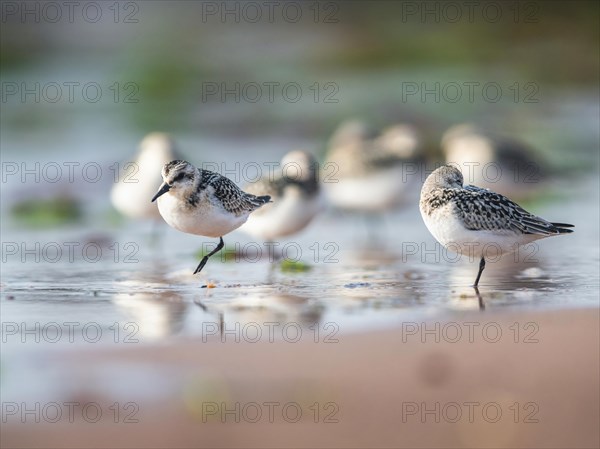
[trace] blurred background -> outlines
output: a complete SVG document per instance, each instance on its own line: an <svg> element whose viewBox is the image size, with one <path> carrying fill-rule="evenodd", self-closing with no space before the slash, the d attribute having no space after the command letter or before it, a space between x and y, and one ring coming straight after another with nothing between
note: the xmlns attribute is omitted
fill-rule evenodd
<svg viewBox="0 0 600 449"><path fill-rule="evenodd" d="M519 145L544 176L544 183L522 199L527 209L552 221L574 223L575 234L542 242L525 257L488 265L480 288L487 311L587 307L598 306L600 129L599 86L599 2L479 2L471 7L462 2L278 2L199 2L185 1L83 2L72 9L61 2L2 2L0 54L1 106L2 318L4 322L96 322L110 339L110 325L135 322L142 344L203 334L205 323L293 322L305 327L335 323L342 334L397 326L408 319L437 317L481 308L471 286L478 264L444 258L422 222L418 209L419 189L425 174L444 160L442 139L449 128L466 123ZM399 207L359 214L325 206L305 229L280 241L301 248L297 262L274 266L265 258L235 257L240 247L260 241L238 231L225 238L230 256L215 255L199 277L190 274L213 240L179 233L160 220L127 218L112 205L110 193L127 161L135 161L141 140L151 132L169 133L178 152L195 165L215 169L243 186L248 180L242 167L278 163L286 153L302 148L325 163L335 129L351 120L361 120L378 133L395 124L407 124L419 135L418 181ZM26 370L31 360L16 355L39 350L39 344L22 344L19 336L3 341L3 373L13 365ZM15 376L3 376L4 390L19 399L26 388ZM42 391L57 391L64 387L58 375Z"/></svg>

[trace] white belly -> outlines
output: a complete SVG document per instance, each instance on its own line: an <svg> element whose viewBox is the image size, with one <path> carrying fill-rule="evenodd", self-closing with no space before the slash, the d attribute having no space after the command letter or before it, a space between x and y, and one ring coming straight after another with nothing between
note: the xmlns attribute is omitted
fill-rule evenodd
<svg viewBox="0 0 600 449"><path fill-rule="evenodd" d="M166 193L157 199L160 214L169 225L178 230L187 233L209 237L219 237L225 235L241 226L248 219L248 212L244 213L238 216L227 212L222 208L213 205L206 201L199 203L195 208L188 208L186 204L170 193Z"/></svg>
<svg viewBox="0 0 600 449"><path fill-rule="evenodd" d="M467 229L455 215L449 212L449 206L434 212L429 216L421 214L428 229L437 241L447 249L451 251L477 260L482 257L494 259L513 252L523 245L530 243L543 237L539 235L523 234L505 230L480 230L476 231Z"/></svg>

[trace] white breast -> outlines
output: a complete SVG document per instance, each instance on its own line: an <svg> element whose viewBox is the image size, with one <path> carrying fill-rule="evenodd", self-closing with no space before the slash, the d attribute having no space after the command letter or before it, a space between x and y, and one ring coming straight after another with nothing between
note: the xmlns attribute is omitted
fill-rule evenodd
<svg viewBox="0 0 600 449"><path fill-rule="evenodd" d="M206 200L200 201L195 207L191 208L184 202L171 193L166 193L157 199L160 213L166 222L171 226L176 229L186 233L211 237L220 237L238 228L247 220L249 213L247 212L237 216L224 210L223 208L212 204Z"/></svg>

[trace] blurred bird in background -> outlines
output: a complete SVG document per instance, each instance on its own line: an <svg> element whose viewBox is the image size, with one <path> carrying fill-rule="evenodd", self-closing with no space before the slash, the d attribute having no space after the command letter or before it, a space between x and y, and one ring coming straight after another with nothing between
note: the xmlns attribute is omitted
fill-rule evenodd
<svg viewBox="0 0 600 449"><path fill-rule="evenodd" d="M325 166L335 168L324 184L329 201L339 209L363 212L384 212L400 205L407 199L411 185L419 185L418 178L421 146L417 131L410 125L400 124L389 127L378 135L371 132L362 121L349 121L341 124L335 132L329 142Z"/></svg>
<svg viewBox="0 0 600 449"><path fill-rule="evenodd" d="M318 301L309 301L304 297L286 293L269 291L245 294L226 302L205 303L199 299L194 299L194 303L202 309L202 311L216 318L221 335L224 328L230 329L239 323L243 326L247 324L266 323L276 323L273 334L263 333L263 338L267 341L281 331L282 327L289 323L308 325L313 325L321 321L324 310L324 306ZM207 333L206 336L216 335L217 328L206 328L214 332Z"/></svg>
<svg viewBox="0 0 600 449"><path fill-rule="evenodd" d="M159 237L158 227L162 220L157 206L147 200L155 194L156 186L162 183L161 171L162 167L171 160L182 158L178 151L174 140L168 133L154 132L145 136L139 146L139 150L132 162L124 162L120 169L118 181L113 185L110 196L113 206L124 216L131 219L153 221L153 228L150 236L151 242L155 242Z"/></svg>
<svg viewBox="0 0 600 449"><path fill-rule="evenodd" d="M124 333L133 335L134 330L137 336L149 341L177 335L184 327L184 322L187 311L187 304L177 292L168 291L156 292L139 291L135 293L117 293L113 295L112 301L120 312L132 320L132 322L126 323ZM140 282L140 289L148 287L149 282Z"/></svg>
<svg viewBox="0 0 600 449"><path fill-rule="evenodd" d="M323 207L323 200L319 177L319 168L317 160L310 152L296 150L288 153L282 158L280 167L276 172L263 177L256 182L246 186L245 190L249 193L256 195L271 195L272 202L254 212L240 229L253 237L269 242L298 233L306 227Z"/></svg>
<svg viewBox="0 0 600 449"><path fill-rule="evenodd" d="M546 173L543 163L531 148L525 144L516 140L498 137L471 124L462 124L451 127L444 133L441 143L442 152L446 163L455 165L462 171L466 184L471 184L492 190L515 199L524 199L532 195L540 188L540 184Z"/></svg>
<svg viewBox="0 0 600 449"><path fill-rule="evenodd" d="M154 132L149 134L141 141L138 153L132 163L124 163L117 183L113 187L111 193L111 201L115 208L126 217L134 219L161 219L157 206L147 200L154 195L157 185L162 184L161 169L169 161L180 158L174 141L171 136L165 133Z"/></svg>

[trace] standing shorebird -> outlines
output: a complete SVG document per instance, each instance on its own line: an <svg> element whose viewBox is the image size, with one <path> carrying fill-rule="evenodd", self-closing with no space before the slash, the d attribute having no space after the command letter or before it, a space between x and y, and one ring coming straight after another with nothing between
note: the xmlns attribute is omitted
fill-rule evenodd
<svg viewBox="0 0 600 449"><path fill-rule="evenodd" d="M362 122L352 121L341 125L330 140L326 164L328 172L331 165L334 169L330 182L324 177L324 183L329 199L334 206L343 209L366 212L379 212L393 208L405 200L410 186L417 180L417 164L420 160L419 153L420 142L415 129L408 125L394 125L377 136L373 135Z"/></svg>
<svg viewBox="0 0 600 449"><path fill-rule="evenodd" d="M524 198L538 188L545 175L546 169L540 163L533 149L521 142L511 139L501 138L470 124L461 124L449 128L442 137L441 147L447 164L451 164L460 168L464 176L466 183L495 190L504 195L516 198Z"/></svg>
<svg viewBox="0 0 600 449"><path fill-rule="evenodd" d="M247 221L249 214L270 201L270 195L256 196L243 191L229 179L217 173L195 167L187 161L175 160L166 164L162 169L163 183L151 201L158 201L158 208L162 217L172 227L182 232L209 237L219 237L219 243L216 248L203 258L193 274L200 272L210 257L219 251L224 247L223 236L236 229Z"/></svg>
<svg viewBox="0 0 600 449"><path fill-rule="evenodd" d="M428 176L422 188L419 207L422 217L429 231L445 248L463 255L480 258L479 271L473 287L477 287L482 273L485 267L485 258L491 254L495 257L516 251L518 247L546 237L573 232L570 224L549 222L526 211L508 198L488 190L469 185L463 187L463 174L455 167L446 165L437 169Z"/></svg>
<svg viewBox="0 0 600 449"><path fill-rule="evenodd" d="M111 201L116 209L125 216L135 219L160 219L160 214L156 207L146 200L155 193L156 185L161 182L160 171L165 164L172 160L179 158L174 140L169 135L164 133L155 132L147 135L140 144L140 148L134 162L123 165L118 181L113 187L111 193Z"/></svg>
<svg viewBox="0 0 600 449"><path fill-rule="evenodd" d="M269 204L252 214L240 229L257 238L270 241L297 233L306 227L320 210L322 206L321 190L319 184L319 170L318 163L312 154L304 151L293 151L283 156L280 169L273 175L264 177L246 187L247 192L256 195L268 195L274 200L273 204Z"/></svg>

